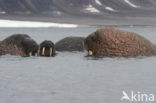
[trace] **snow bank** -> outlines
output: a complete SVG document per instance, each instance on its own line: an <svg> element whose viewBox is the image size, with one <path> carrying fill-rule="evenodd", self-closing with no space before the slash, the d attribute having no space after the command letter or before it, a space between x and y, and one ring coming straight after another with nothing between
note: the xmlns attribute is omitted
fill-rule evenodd
<svg viewBox="0 0 156 103"><path fill-rule="evenodd" d="M67 28L75 28L79 26L75 24L67 24L55 23L45 22L41 22L27 21L23 21L9 20L0 20L0 27L5 27L3 28L8 27L20 27L20 28L24 27L31 28L46 27L52 27Z"/></svg>

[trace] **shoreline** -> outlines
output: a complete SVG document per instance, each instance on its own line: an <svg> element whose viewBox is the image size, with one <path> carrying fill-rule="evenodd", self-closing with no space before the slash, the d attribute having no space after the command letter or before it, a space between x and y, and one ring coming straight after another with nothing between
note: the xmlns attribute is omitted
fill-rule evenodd
<svg viewBox="0 0 156 103"><path fill-rule="evenodd" d="M114 18L109 18L111 19L106 18L102 19L103 18L93 18L81 17L79 18L75 17L77 18L71 17L62 17L64 18L58 17L59 18L55 17L35 17L37 16L32 17L28 17L24 16L26 17L18 16L4 16L0 15L0 19L5 20L9 20L22 21L39 22L49 23L66 24L74 24L79 26L80 27L124 27L122 26L128 27L145 26L145 27L148 26L156 26L156 21L155 17L130 17Z"/></svg>
<svg viewBox="0 0 156 103"><path fill-rule="evenodd" d="M0 28L22 28L26 27L27 28L41 28L39 27L46 28L51 27L66 28L76 28L79 26L75 24L68 24L54 23L51 22L47 23L49 22L44 22L30 21L24 21L14 20L10 20L0 19Z"/></svg>

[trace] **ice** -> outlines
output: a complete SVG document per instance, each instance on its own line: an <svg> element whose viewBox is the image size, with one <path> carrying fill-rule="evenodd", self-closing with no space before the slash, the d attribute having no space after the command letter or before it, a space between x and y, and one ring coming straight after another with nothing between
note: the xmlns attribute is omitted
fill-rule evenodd
<svg viewBox="0 0 156 103"><path fill-rule="evenodd" d="M9 27L14 27L12 28L17 27L21 28L26 27L31 28L46 27L53 27L68 28L75 28L79 26L75 24L64 24L58 23L44 22L40 22L28 21L24 21L10 20L2 20L1 18L0 23L0 27L6 28Z"/></svg>

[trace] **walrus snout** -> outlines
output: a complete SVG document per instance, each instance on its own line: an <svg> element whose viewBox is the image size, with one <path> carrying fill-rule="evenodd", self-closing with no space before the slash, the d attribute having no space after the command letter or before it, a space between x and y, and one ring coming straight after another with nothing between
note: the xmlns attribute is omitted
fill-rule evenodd
<svg viewBox="0 0 156 103"><path fill-rule="evenodd" d="M90 56L94 54L93 44L93 40L92 36L88 36L84 41L84 49L88 52L88 56L89 54Z"/></svg>
<svg viewBox="0 0 156 103"><path fill-rule="evenodd" d="M51 41L46 40L44 41L40 44L39 55L42 56L50 57L55 55L55 47L53 42Z"/></svg>

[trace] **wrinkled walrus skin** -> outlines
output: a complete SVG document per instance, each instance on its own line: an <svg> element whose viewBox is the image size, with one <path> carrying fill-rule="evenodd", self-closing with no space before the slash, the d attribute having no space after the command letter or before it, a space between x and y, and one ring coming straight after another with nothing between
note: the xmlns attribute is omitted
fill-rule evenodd
<svg viewBox="0 0 156 103"><path fill-rule="evenodd" d="M38 49L39 47L35 41L31 39L28 35L24 34L16 34L12 35L8 37L2 41L0 43L0 55L11 54L11 55L26 56L37 56Z"/></svg>
<svg viewBox="0 0 156 103"><path fill-rule="evenodd" d="M100 56L117 57L128 57L145 56L149 56L156 55L156 45L150 42L150 41L143 37L135 33L126 31L113 28L103 28L105 29L100 29L95 32L94 32L87 37L84 42L85 46L85 48L88 52L91 55Z"/></svg>
<svg viewBox="0 0 156 103"><path fill-rule="evenodd" d="M83 43L85 38L83 37L74 37L70 36L72 37L67 37L59 41L55 44L57 52L58 51L70 51L68 52L77 51L84 51Z"/></svg>

